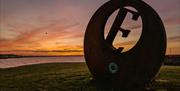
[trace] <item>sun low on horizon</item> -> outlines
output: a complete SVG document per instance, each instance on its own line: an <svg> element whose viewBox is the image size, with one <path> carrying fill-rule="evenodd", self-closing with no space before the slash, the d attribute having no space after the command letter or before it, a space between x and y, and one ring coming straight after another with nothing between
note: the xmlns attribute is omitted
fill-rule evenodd
<svg viewBox="0 0 180 91"><path fill-rule="evenodd" d="M84 34L89 21L92 16L99 7L109 0L75 0L77 1L71 0L0 0L0 54L11 54L33 56L38 56L36 55L46 56L83 55L83 48ZM143 0L155 9L160 16L164 24L166 30L167 36L167 47L166 54L175 55L180 55L180 0ZM126 22L125 27L129 28L133 28L134 32L132 33L132 37L125 41L119 40L122 43L117 43L114 45L122 45L129 48L135 43L133 39L138 38L140 32L135 32L141 28L137 25L133 25L133 23ZM112 26L109 22L107 26ZM96 41L96 39L93 40Z"/></svg>

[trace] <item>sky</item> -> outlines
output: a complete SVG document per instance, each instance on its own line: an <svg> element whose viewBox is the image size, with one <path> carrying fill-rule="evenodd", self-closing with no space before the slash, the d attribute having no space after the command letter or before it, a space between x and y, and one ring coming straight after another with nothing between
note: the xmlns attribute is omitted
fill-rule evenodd
<svg viewBox="0 0 180 91"><path fill-rule="evenodd" d="M83 44L84 34L88 23L90 19L97 9L109 0L0 0L0 54L6 54L29 55L44 55L48 56L63 55L83 55ZM168 42L167 40L167 49L166 54L180 54L180 0L143 0L151 6L157 11L161 18L164 24L166 30ZM134 46L140 36L141 32L141 24L142 26L141 19L134 21L130 20L131 15L128 15L125 21L122 26L128 29L132 30L132 32L128 38L124 39L119 36L115 39L114 46L117 47L121 46L125 47L124 51L128 50ZM116 15L116 11L110 18L107 23L106 30L107 33L113 22L114 16Z"/></svg>

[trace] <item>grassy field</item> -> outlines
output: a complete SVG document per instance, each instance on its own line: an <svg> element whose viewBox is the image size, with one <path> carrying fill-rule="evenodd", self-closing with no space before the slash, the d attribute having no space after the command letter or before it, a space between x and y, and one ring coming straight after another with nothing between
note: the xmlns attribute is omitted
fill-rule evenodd
<svg viewBox="0 0 180 91"><path fill-rule="evenodd" d="M71 63L73 64L63 63L59 64L53 63L55 64L42 64L12 68L4 69L0 69L0 91L113 91L110 86L105 86L91 82L91 76L85 63ZM180 91L180 66L163 66L159 74L156 79L152 84L152 88L156 89L156 91Z"/></svg>

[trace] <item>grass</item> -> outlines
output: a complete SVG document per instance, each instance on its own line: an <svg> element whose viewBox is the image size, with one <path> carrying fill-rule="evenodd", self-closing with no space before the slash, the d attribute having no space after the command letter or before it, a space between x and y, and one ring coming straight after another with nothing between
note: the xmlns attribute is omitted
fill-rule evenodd
<svg viewBox="0 0 180 91"><path fill-rule="evenodd" d="M87 67L85 63L59 63L54 63L52 64L40 64L28 66L18 67L16 68L0 69L0 91L113 91L110 87L96 84L91 82L91 76ZM156 89L156 91L180 91L180 66L163 66L159 74L156 78L156 79L152 84L152 88Z"/></svg>

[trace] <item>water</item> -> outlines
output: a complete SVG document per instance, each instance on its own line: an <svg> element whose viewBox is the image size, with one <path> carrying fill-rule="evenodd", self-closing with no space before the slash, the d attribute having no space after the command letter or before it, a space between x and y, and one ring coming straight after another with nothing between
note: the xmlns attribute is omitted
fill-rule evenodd
<svg viewBox="0 0 180 91"><path fill-rule="evenodd" d="M76 63L81 62L85 62L84 57L82 56L74 56L72 57L31 57L27 58L29 57L25 58L14 58L4 59L0 59L0 68L8 68L21 66L28 65L36 64L49 63L70 63L74 62Z"/></svg>

